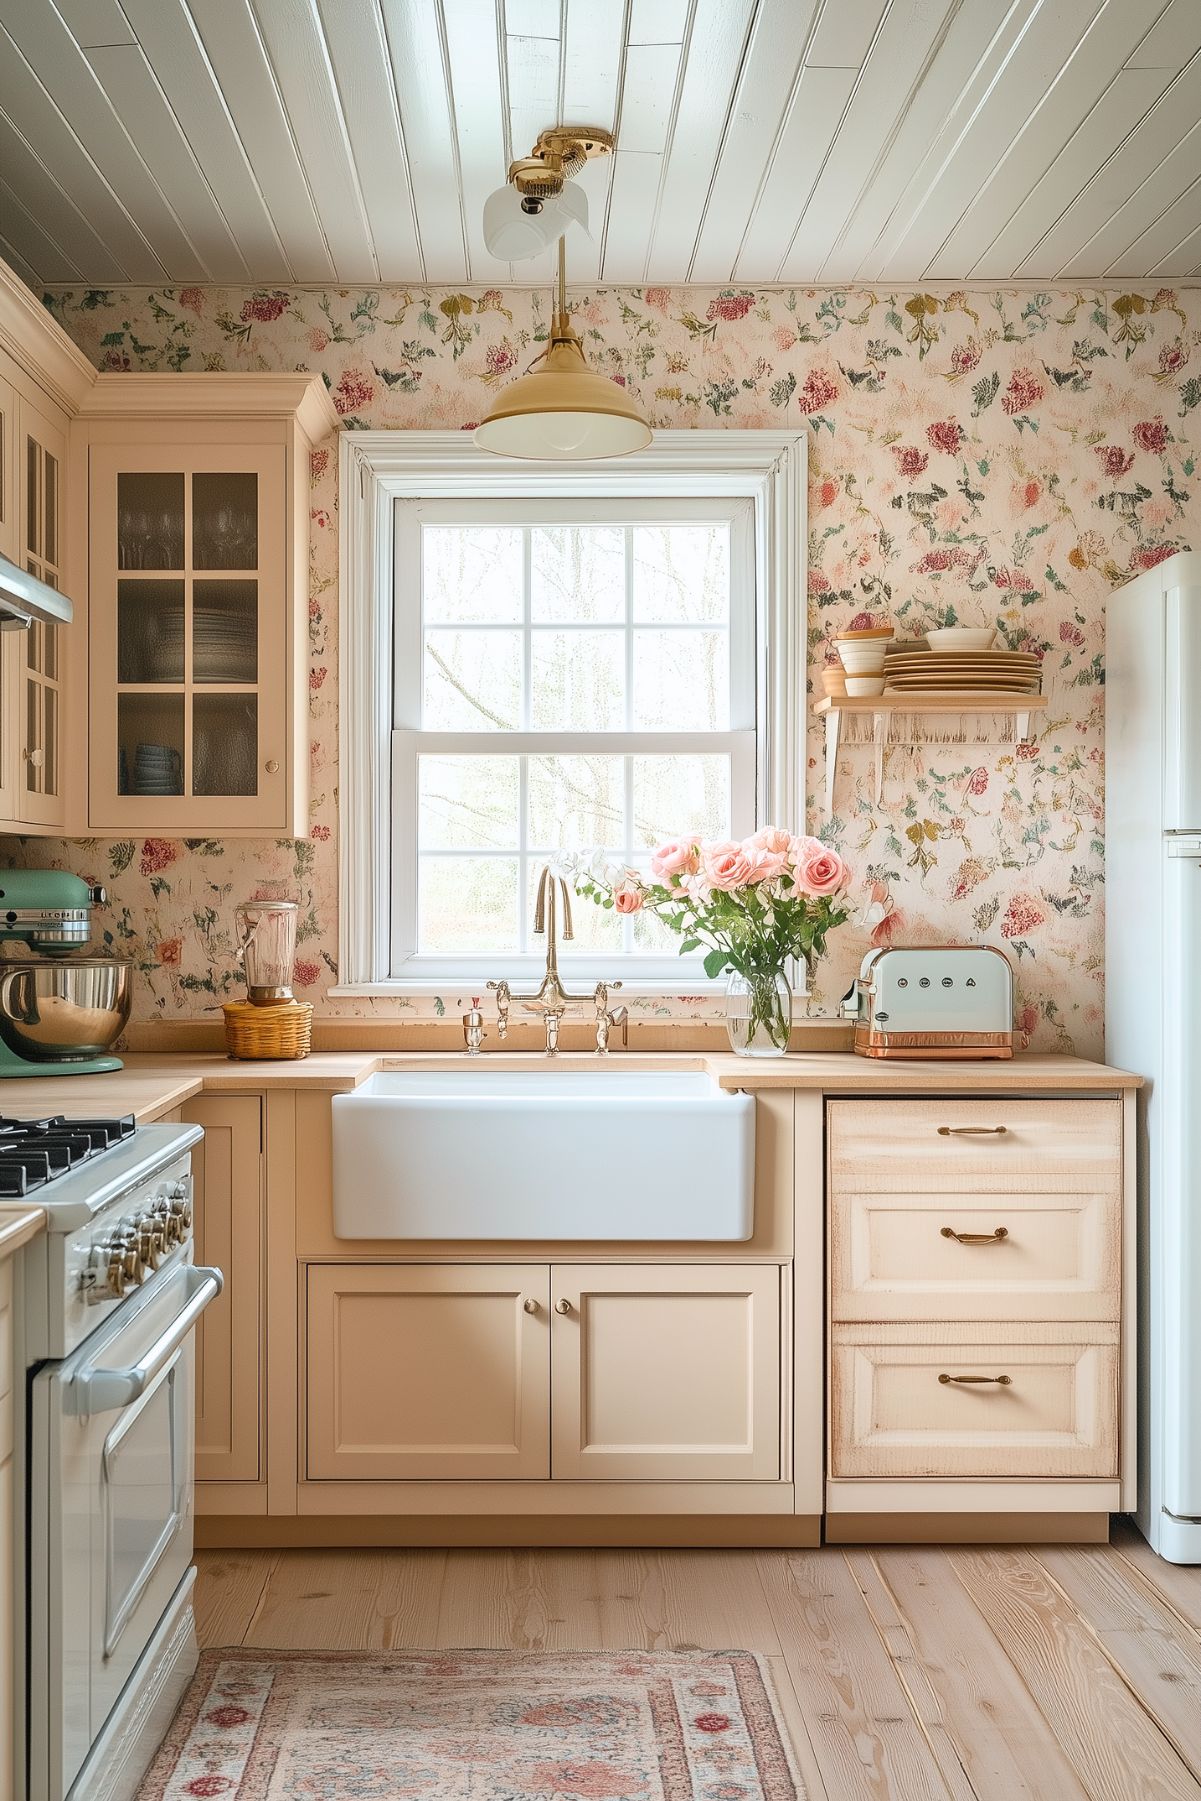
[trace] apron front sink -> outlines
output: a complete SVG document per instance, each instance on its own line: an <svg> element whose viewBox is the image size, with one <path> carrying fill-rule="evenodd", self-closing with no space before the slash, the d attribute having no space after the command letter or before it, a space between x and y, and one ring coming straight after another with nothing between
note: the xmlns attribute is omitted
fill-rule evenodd
<svg viewBox="0 0 1201 1801"><path fill-rule="evenodd" d="M450 1070L384 1071L369 1078L355 1093L333 1097L334 1230L338 1238L422 1240L745 1241L753 1233L754 1098L724 1091L704 1072L549 1068L492 1070L483 1062Z"/></svg>

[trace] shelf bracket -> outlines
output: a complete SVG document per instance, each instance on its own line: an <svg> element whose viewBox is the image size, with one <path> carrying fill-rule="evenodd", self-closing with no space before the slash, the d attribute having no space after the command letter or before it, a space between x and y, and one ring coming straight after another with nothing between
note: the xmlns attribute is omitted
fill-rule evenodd
<svg viewBox="0 0 1201 1801"><path fill-rule="evenodd" d="M825 768L826 810L827 820L833 816L835 783L842 717L841 709L831 708L825 715Z"/></svg>
<svg viewBox="0 0 1201 1801"><path fill-rule="evenodd" d="M1015 727L1014 731L1015 743L1027 742L1030 737L1030 713L1028 711L1019 713L1015 717Z"/></svg>

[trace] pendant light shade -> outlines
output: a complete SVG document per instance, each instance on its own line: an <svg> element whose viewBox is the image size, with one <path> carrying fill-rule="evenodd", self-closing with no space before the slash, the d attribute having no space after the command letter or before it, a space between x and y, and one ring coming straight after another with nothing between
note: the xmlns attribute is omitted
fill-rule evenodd
<svg viewBox="0 0 1201 1801"><path fill-rule="evenodd" d="M572 328L565 304L564 239L559 240L559 298L548 347L531 370L505 386L473 436L482 449L501 455L530 460L590 460L627 455L647 447L653 439L650 424L640 406L623 387L589 369L580 340Z"/></svg>

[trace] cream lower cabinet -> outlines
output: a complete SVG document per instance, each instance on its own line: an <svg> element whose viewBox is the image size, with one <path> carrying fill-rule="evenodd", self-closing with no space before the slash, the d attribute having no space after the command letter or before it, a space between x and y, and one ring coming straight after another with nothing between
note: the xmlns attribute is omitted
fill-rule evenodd
<svg viewBox="0 0 1201 1801"><path fill-rule="evenodd" d="M312 1265L307 1268L307 1481L477 1480L774 1481L780 1477L780 1268L775 1265Z"/></svg>
<svg viewBox="0 0 1201 1801"><path fill-rule="evenodd" d="M780 1270L777 1266L699 1265L691 1266L553 1266L552 1271L552 1473L556 1479L685 1480L777 1480L780 1474Z"/></svg>
<svg viewBox="0 0 1201 1801"><path fill-rule="evenodd" d="M16 1522L14 1484L13 1421L12 1280L11 1266L0 1262L0 1801L8 1801L13 1792L14 1703L15 1693L14 1645L18 1642L14 1587L14 1558L16 1554Z"/></svg>
<svg viewBox="0 0 1201 1801"><path fill-rule="evenodd" d="M205 1483L256 1483L261 1477L262 1352L262 1102L258 1096L207 1096L186 1103L180 1117L203 1127L206 1137L192 1148L195 1250L196 1262L220 1267L226 1279L222 1293L205 1312L197 1328L196 1393L197 1415L196 1472L202 1502Z"/></svg>

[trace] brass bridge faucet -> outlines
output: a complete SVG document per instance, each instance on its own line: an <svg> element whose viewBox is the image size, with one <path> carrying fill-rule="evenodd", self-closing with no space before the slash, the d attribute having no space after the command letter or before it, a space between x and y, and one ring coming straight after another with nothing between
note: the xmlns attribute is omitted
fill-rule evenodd
<svg viewBox="0 0 1201 1801"><path fill-rule="evenodd" d="M561 1021L569 1005L586 997L571 995L564 989L559 976L557 960L557 904L560 895L563 908L562 938L568 942L574 937L569 887L565 879L544 865L537 890L533 932L547 939L544 977L535 994L527 998L518 996L524 1011L542 1016L545 1026L545 1047L547 1056L557 1055ZM509 1009L513 998L508 982L487 982L487 988L497 993L498 1036L502 1041L507 1037Z"/></svg>

